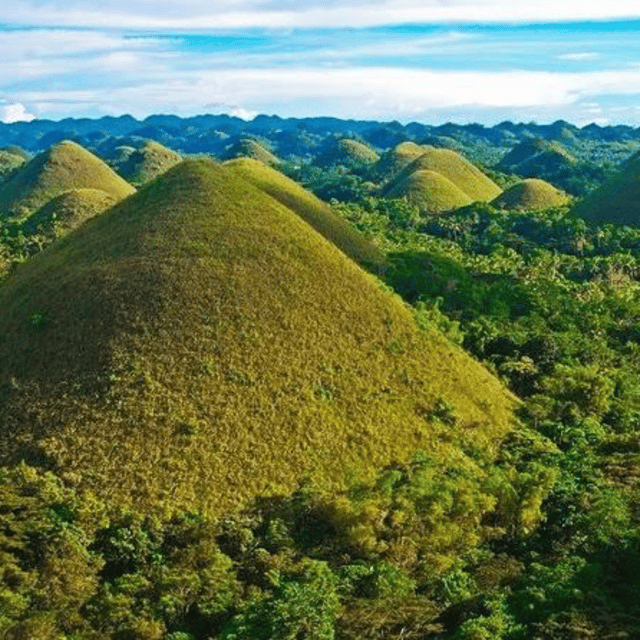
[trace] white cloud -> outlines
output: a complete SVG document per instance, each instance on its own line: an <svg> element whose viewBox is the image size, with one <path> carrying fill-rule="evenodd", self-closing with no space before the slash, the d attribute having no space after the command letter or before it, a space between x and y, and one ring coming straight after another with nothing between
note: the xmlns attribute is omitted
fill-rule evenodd
<svg viewBox="0 0 640 640"><path fill-rule="evenodd" d="M371 2L335 1L268 2L253 0L231 0L227 1L189 0L174 4L159 0L118 0L97 4L88 0L13 0L0 5L0 23L26 25L61 26L78 26L135 30L209 30L257 27L278 28L317 27L354 27L410 23L518 23L621 19L640 17L640 4L635 0L553 0L523 0L507 3L502 0L375 0Z"/></svg>
<svg viewBox="0 0 640 640"><path fill-rule="evenodd" d="M27 111L24 105L19 103L7 103L5 100L0 103L0 122L8 124L25 121L26 122L34 120L35 116Z"/></svg>
<svg viewBox="0 0 640 640"><path fill-rule="evenodd" d="M558 56L559 59L573 61L580 61L593 60L598 58L601 56L597 53L593 52L580 52L578 53L569 53Z"/></svg>

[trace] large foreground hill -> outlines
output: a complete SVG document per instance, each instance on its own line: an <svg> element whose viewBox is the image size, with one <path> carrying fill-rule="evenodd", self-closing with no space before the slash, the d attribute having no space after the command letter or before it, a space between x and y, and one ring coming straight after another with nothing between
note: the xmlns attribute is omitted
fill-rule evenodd
<svg viewBox="0 0 640 640"><path fill-rule="evenodd" d="M513 398L491 374L439 334L418 332L410 310L288 208L228 169L206 160L184 162L105 213L90 220L21 267L0 289L0 390L0 457L4 463L22 458L57 470L67 481L113 500L147 507L170 501L172 508L203 507L215 512L246 503L254 497L289 491L305 478L319 487L339 487L349 472L365 477L389 463L409 460L419 448L445 460L462 456L458 442L472 443L489 452L512 427Z"/></svg>

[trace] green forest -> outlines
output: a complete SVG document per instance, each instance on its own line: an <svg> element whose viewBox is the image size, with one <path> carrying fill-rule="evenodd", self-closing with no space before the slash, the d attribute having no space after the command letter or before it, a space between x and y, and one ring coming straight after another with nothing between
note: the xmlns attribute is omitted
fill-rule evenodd
<svg viewBox="0 0 640 640"><path fill-rule="evenodd" d="M6 146L0 153L0 637L9 640L576 640L640 638L640 153L628 130L609 135L560 125L548 139L517 130L518 139L460 128L428 133L381 126L367 134L298 126L294 136L279 130L217 138L215 150L140 136L70 132L43 149Z"/></svg>

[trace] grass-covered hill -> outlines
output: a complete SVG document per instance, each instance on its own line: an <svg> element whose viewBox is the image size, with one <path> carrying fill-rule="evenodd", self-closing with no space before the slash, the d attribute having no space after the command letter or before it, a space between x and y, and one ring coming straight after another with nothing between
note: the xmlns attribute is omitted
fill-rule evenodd
<svg viewBox="0 0 640 640"><path fill-rule="evenodd" d="M387 197L396 198L405 198L408 202L417 206L422 212L435 213L453 210L471 203L472 199L465 193L449 180L439 173L427 170L418 170L410 174L386 193Z"/></svg>
<svg viewBox="0 0 640 640"><path fill-rule="evenodd" d="M276 164L281 161L265 147L257 141L250 138L242 138L225 151L223 159L231 159L243 157L251 158L268 165Z"/></svg>
<svg viewBox="0 0 640 640"><path fill-rule="evenodd" d="M425 148L411 141L405 141L397 145L382 155L380 159L372 169L373 173L380 178L391 179L401 171L408 165L425 153Z"/></svg>
<svg viewBox="0 0 640 640"><path fill-rule="evenodd" d="M278 171L254 159L248 158L241 158L228 161L223 165L294 212L345 253L349 257L368 269L377 271L384 265L384 257L381 251L341 218L335 214L327 204L289 178Z"/></svg>
<svg viewBox="0 0 640 640"><path fill-rule="evenodd" d="M463 192L473 201L483 201L487 202L498 196L501 190L493 181L469 161L457 152L447 149L440 149L433 147L425 146L421 155L410 163L388 183L384 190L385 195L392 190L414 172L426 170L439 173L447 179Z"/></svg>
<svg viewBox="0 0 640 640"><path fill-rule="evenodd" d="M497 165L499 169L528 177L532 177L542 174L547 174L577 164L577 158L558 142L537 138L523 140L506 154Z"/></svg>
<svg viewBox="0 0 640 640"><path fill-rule="evenodd" d="M128 154L125 161L120 164L118 172L129 182L136 186L144 184L155 178L182 161L182 156L176 152L155 141L149 141L139 149L135 150Z"/></svg>
<svg viewBox="0 0 640 640"><path fill-rule="evenodd" d="M98 189L74 189L52 199L27 219L22 226L23 230L26 234L39 233L45 236L49 237L62 235L78 227L90 218L112 207L117 201L114 197Z"/></svg>
<svg viewBox="0 0 640 640"><path fill-rule="evenodd" d="M320 167L341 166L352 167L359 167L374 164L381 158L376 151L366 144L354 139L345 138L338 140L316 158L315 164Z"/></svg>
<svg viewBox="0 0 640 640"><path fill-rule="evenodd" d="M8 148L0 149L0 182L10 176L12 172L26 162L29 156L25 153L18 149Z"/></svg>
<svg viewBox="0 0 640 640"><path fill-rule="evenodd" d="M64 141L54 146L49 150L37 156L21 167L13 176L0 186L0 213L13 217L26 217L57 196L71 190L88 188L103 191L117 200L122 199L134 192L134 188L111 169L100 159L74 142Z"/></svg>
<svg viewBox="0 0 640 640"><path fill-rule="evenodd" d="M601 186L586 197L576 205L575 210L576 214L594 224L614 223L624 225L638 225L640 221L640 152L623 164L622 168Z"/></svg>
<svg viewBox="0 0 640 640"><path fill-rule="evenodd" d="M365 478L393 461L408 461L419 448L444 461L462 457L459 443L490 453L511 428L514 400L497 379L439 333L418 331L410 310L289 209L230 170L207 160L189 160L174 168L110 210L90 220L20 267L0 288L0 403L0 459L5 462L23 458L54 469L70 484L91 489L111 501L150 505L204 507L215 513L261 496L291 491L303 478L320 487L341 486L349 472Z"/></svg>
<svg viewBox="0 0 640 640"><path fill-rule="evenodd" d="M538 179L532 178L523 180L506 189L505 191L492 201L492 204L498 208L510 210L539 210L548 208L561 206L568 203L570 198L567 194L545 181Z"/></svg>

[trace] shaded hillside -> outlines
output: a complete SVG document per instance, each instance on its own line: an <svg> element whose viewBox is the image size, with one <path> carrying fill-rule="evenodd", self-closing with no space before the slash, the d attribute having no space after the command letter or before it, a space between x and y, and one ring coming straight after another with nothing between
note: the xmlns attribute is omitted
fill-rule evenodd
<svg viewBox="0 0 640 640"><path fill-rule="evenodd" d="M253 139L241 139L230 148L223 154L223 159L233 159L241 157L246 157L251 158L268 165L272 164L276 164L280 162L278 158L262 145Z"/></svg>
<svg viewBox="0 0 640 640"><path fill-rule="evenodd" d="M640 221L640 152L623 165L621 169L601 186L577 204L574 210L575 214L594 224L600 224L613 223L627 225L638 225Z"/></svg>
<svg viewBox="0 0 640 640"><path fill-rule="evenodd" d="M241 158L225 162L225 166L297 214L317 231L340 249L348 256L366 268L376 271L384 265L384 254L333 212L327 204L289 178L272 168L254 159Z"/></svg>
<svg viewBox="0 0 640 640"><path fill-rule="evenodd" d="M101 160L74 142L66 141L56 145L48 151L37 156L19 169L10 179L0 186L0 212L13 217L23 217L33 212L55 197L69 190L89 188L102 191L119 201L134 192L134 188L114 172Z"/></svg>
<svg viewBox="0 0 640 640"><path fill-rule="evenodd" d="M127 181L136 186L144 184L164 173L169 169L182 161L182 156L176 152L155 141L149 141L143 147L128 154L125 160L119 164L119 172ZM126 146L124 151L126 154Z"/></svg>
<svg viewBox="0 0 640 640"><path fill-rule="evenodd" d="M504 156L496 166L501 170L519 174L525 177L538 177L544 175L554 174L573 166L579 161L565 148L561 144L542 139L525 139Z"/></svg>
<svg viewBox="0 0 640 640"><path fill-rule="evenodd" d="M297 215L229 170L204 160L184 162L104 214L94 218L21 267L0 289L0 382L1 386L0 447L2 461L25 458L57 469L69 483L89 488L112 500L148 506L167 500L172 508L205 507L213 512L245 503L256 495L272 495L293 489L304 477L319 487L342 486L347 472L368 476L393 461L409 460L419 448L443 461L460 458L457 440L490 453L512 426L513 398L491 374L439 334L418 332L410 310L317 233Z"/></svg>
<svg viewBox="0 0 640 640"><path fill-rule="evenodd" d="M425 146L423 154L405 167L385 188L383 192L385 195L395 188L414 172L425 170L437 172L446 178L474 201L489 201L496 197L502 190L474 165L461 155L448 149L441 149Z"/></svg>
<svg viewBox="0 0 640 640"><path fill-rule="evenodd" d="M341 165L352 168L357 168L376 163L380 158L379 154L373 149L367 145L353 139L342 139L337 141L316 158L315 165L322 167L328 167Z"/></svg>
<svg viewBox="0 0 640 640"><path fill-rule="evenodd" d="M512 185L490 203L499 208L510 210L537 210L561 206L568 203L570 199L568 195L547 182L539 179L527 179Z"/></svg>
<svg viewBox="0 0 640 640"><path fill-rule="evenodd" d="M410 174L386 193L387 197L396 198L404 197L409 202L417 206L422 212L437 213L452 210L472 203L472 199L449 180L435 171L419 170Z"/></svg>
<svg viewBox="0 0 640 640"><path fill-rule="evenodd" d="M9 149L0 149L0 182L6 179L19 167L25 163L28 158L28 154L22 154L19 150Z"/></svg>

